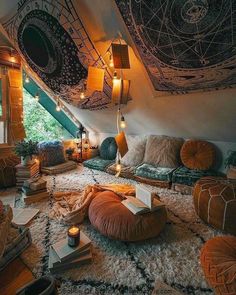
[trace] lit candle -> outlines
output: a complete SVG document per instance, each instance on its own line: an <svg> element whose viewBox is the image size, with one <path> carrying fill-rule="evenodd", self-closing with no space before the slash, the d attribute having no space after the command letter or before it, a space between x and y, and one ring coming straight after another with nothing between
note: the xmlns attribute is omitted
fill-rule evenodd
<svg viewBox="0 0 236 295"><path fill-rule="evenodd" d="M74 247L78 246L78 245L80 241L80 230L78 226L75 225L71 226L68 230L68 245L72 247Z"/></svg>

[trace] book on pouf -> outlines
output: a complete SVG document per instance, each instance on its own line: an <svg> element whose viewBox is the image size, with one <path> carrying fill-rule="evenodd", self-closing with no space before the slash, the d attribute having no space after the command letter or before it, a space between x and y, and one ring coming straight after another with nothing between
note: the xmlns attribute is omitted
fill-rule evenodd
<svg viewBox="0 0 236 295"><path fill-rule="evenodd" d="M63 239L56 243L51 246L49 250L49 258L48 267L51 273L54 273L60 271L66 270L74 267L78 267L85 264L92 262L91 240L80 230L80 244L76 247L69 247L67 238Z"/></svg>

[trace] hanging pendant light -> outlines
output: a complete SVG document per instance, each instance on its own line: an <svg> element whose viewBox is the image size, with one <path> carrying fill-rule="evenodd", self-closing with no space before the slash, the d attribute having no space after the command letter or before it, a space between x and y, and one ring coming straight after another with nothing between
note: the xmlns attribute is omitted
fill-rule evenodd
<svg viewBox="0 0 236 295"><path fill-rule="evenodd" d="M29 77L28 76L27 74L25 78L25 83L29 83L30 81Z"/></svg>
<svg viewBox="0 0 236 295"><path fill-rule="evenodd" d="M80 95L80 99L85 99L86 95L87 86L87 82L86 79L83 83L82 89Z"/></svg>
<svg viewBox="0 0 236 295"><path fill-rule="evenodd" d="M110 52L109 61L109 67L113 68L114 67L114 63L113 58L111 53Z"/></svg>
<svg viewBox="0 0 236 295"><path fill-rule="evenodd" d="M126 126L126 122L124 117L122 114L120 122L120 126L123 130L124 129L128 126Z"/></svg>

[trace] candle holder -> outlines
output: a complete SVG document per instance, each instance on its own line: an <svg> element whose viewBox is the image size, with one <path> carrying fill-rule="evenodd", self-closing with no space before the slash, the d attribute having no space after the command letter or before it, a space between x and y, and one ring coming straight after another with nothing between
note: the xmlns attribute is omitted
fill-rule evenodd
<svg viewBox="0 0 236 295"><path fill-rule="evenodd" d="M80 228L78 226L74 225L72 226L68 229L68 245L71 247L75 247L79 245L80 241Z"/></svg>

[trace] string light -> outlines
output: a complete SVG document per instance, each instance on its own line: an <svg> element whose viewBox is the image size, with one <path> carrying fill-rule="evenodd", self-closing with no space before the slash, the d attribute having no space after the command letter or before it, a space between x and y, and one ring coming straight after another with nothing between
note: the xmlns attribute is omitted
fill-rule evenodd
<svg viewBox="0 0 236 295"><path fill-rule="evenodd" d="M30 81L28 76L26 75L25 79L25 83L29 83Z"/></svg>
<svg viewBox="0 0 236 295"><path fill-rule="evenodd" d="M109 61L109 65L112 69L114 67L114 63L113 58L111 52L110 54Z"/></svg>
<svg viewBox="0 0 236 295"><path fill-rule="evenodd" d="M85 98L85 94L83 90L80 94L80 98L83 99Z"/></svg>
<svg viewBox="0 0 236 295"><path fill-rule="evenodd" d="M114 71L113 76L113 81L118 79L118 76L117 71Z"/></svg>
<svg viewBox="0 0 236 295"><path fill-rule="evenodd" d="M35 97L34 97L37 102L39 101L40 97L39 98L39 94L38 91L35 95Z"/></svg>
<svg viewBox="0 0 236 295"><path fill-rule="evenodd" d="M61 107L59 97L57 101L56 111L60 112L61 111Z"/></svg>
<svg viewBox="0 0 236 295"><path fill-rule="evenodd" d="M81 93L80 94L80 99L85 99L85 93L87 89L87 81L85 80L83 84Z"/></svg>
<svg viewBox="0 0 236 295"><path fill-rule="evenodd" d="M124 117L122 114L120 122L120 127L123 129L127 128L126 127L126 122Z"/></svg>

